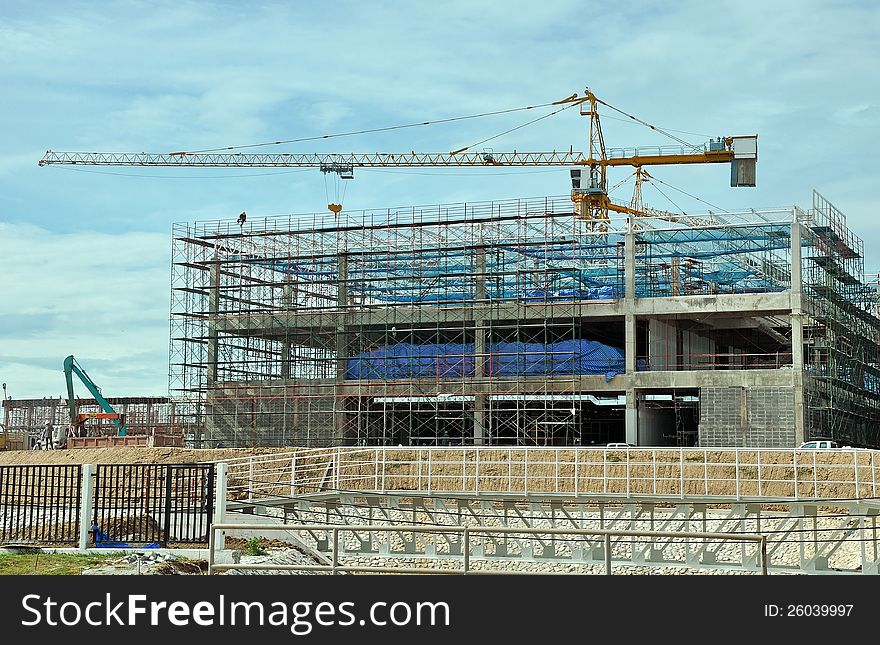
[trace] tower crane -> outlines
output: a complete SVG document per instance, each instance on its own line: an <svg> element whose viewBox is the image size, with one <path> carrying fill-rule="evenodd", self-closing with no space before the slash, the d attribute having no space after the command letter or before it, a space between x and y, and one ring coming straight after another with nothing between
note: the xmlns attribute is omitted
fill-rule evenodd
<svg viewBox="0 0 880 645"><path fill-rule="evenodd" d="M261 168L316 167L324 173L334 173L342 179L353 179L355 168L459 167L569 167L571 177L571 197L578 215L589 222L594 231L607 230L609 211L636 216L657 215L641 206L641 184L650 178L644 168L648 166L715 163L730 163L732 187L755 186L755 166L757 159L757 135L722 136L699 145L690 144L615 107L598 98L587 88L581 97L577 93L546 105L558 105L565 109L577 106L581 116L589 118L587 152L573 150L544 152L473 152L467 147L446 153L405 152L401 153L322 153L180 152L162 153L71 152L47 151L39 162L40 166L61 165L168 167L214 167ZM679 145L621 149L606 148L599 113L600 105L624 115L630 119L672 137ZM636 190L629 205L615 203L608 197L607 178L608 167L635 167ZM337 214L342 210L341 204L330 203L327 208Z"/></svg>

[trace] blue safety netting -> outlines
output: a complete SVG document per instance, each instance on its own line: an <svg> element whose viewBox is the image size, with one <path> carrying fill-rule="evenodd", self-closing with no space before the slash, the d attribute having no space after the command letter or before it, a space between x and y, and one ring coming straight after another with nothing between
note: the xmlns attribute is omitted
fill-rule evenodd
<svg viewBox="0 0 880 645"><path fill-rule="evenodd" d="M581 375L602 374L608 380L625 371L625 358L623 350L594 341L579 339L548 344L515 342L489 343L483 365L485 376ZM380 347L372 351L355 355L348 360L346 378L390 380L412 378L450 378L473 377L475 373L475 345L471 343L416 344L399 343Z"/></svg>
<svg viewBox="0 0 880 645"><path fill-rule="evenodd" d="M636 241L636 294L639 298L674 294L668 275L674 260L679 266L679 275L692 289L719 292L774 292L788 288L787 282L762 269L768 254L790 248L790 222L698 229L688 227L639 231ZM506 237L491 239L483 257L486 276L482 297L490 300L551 301L605 300L623 297L622 234L610 233L601 237L587 235ZM475 300L478 289L475 277L475 249L426 245L403 249L379 245L368 248L347 248L346 278L348 295L362 298L364 302L434 304ZM331 289L339 278L339 254L329 253L291 259L239 256L239 260L297 277L300 283Z"/></svg>

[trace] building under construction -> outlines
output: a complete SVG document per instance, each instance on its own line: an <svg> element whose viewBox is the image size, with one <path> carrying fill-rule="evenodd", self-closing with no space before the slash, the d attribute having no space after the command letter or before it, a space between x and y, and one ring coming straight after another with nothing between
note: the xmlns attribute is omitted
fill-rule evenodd
<svg viewBox="0 0 880 645"><path fill-rule="evenodd" d="M612 219L597 227L577 213L570 196L324 215L177 224L174 228L170 392L211 444L228 445L586 445L619 442L651 446L741 446L792 447L809 438L831 438L847 445L880 447L877 285L864 275L863 244L847 227L845 216L815 192L810 208Z"/></svg>
<svg viewBox="0 0 880 645"><path fill-rule="evenodd" d="M191 429L184 426L189 417L178 420L176 409L178 404L165 397L111 397L106 400L123 416L128 435L135 436L145 435L166 442L173 438L183 439ZM24 449L30 448L34 441L42 435L45 422L49 421L53 426L68 427L71 423L70 407L67 398L16 399L8 398L3 401L3 432L8 435L18 435L18 447ZM91 398L76 398L73 405L74 415L96 416L88 420L87 429L92 436L116 436L117 430L109 418L101 414L104 410L96 400Z"/></svg>

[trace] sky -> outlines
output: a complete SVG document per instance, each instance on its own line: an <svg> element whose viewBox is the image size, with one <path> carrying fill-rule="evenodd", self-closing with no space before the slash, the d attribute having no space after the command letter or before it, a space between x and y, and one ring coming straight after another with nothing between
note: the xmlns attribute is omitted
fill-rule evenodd
<svg viewBox="0 0 880 645"><path fill-rule="evenodd" d="M72 353L108 397L167 395L172 223L229 218L324 212L341 185L316 170L272 170L37 167L45 150L169 152L292 139L467 115L555 101L587 87L606 102L695 143L720 135L758 134L757 188L730 188L727 165L654 167L651 174L678 190L644 188L646 205L696 214L711 209L808 207L815 188L846 214L849 227L865 240L867 271L880 271L880 223L873 208L878 185L871 163L880 144L880 3L872 1L599 2L584 0L301 2L45 2L0 0L0 377L12 399L63 395L63 358ZM567 194L567 169L428 169L360 170L344 187L345 210ZM254 150L265 152L446 152L480 141L542 115L547 110ZM481 145L500 151L585 149L585 119L570 110ZM608 147L671 144L671 140L605 112L602 125ZM626 171L612 169L610 184L626 178Z"/></svg>

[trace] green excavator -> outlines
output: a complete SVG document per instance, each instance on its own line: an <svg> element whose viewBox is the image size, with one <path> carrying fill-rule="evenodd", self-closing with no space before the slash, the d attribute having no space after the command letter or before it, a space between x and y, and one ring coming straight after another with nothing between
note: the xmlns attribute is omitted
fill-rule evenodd
<svg viewBox="0 0 880 645"><path fill-rule="evenodd" d="M85 422L90 419L110 419L117 431L117 436L126 436L125 420L124 415L117 413L110 404L103 396L97 386L75 359L73 355L69 355L64 361L63 367L66 380L70 415L71 430L75 436L86 436ZM103 410L101 413L91 413L81 414L77 413L73 385L73 374L77 375Z"/></svg>

